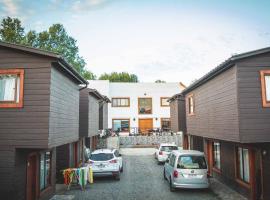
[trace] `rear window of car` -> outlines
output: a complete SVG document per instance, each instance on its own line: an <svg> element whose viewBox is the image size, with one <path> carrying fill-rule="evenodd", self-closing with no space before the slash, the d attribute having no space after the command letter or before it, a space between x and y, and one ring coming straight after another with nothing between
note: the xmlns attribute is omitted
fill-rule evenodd
<svg viewBox="0 0 270 200"><path fill-rule="evenodd" d="M90 160L97 161L104 161L111 160L113 158L113 154L109 153L101 153L97 154L91 154L90 159Z"/></svg>
<svg viewBox="0 0 270 200"><path fill-rule="evenodd" d="M161 151L171 152L173 150L178 150L177 146L162 146L161 149Z"/></svg>
<svg viewBox="0 0 270 200"><path fill-rule="evenodd" d="M184 155L186 156L179 156L177 167L177 168L182 169L207 169L206 161L205 160L204 156L188 155Z"/></svg>

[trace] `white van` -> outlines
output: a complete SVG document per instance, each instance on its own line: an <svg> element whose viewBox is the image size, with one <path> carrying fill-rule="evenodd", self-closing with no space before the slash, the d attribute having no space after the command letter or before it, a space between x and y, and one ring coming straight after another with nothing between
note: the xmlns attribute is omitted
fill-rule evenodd
<svg viewBox="0 0 270 200"><path fill-rule="evenodd" d="M201 189L209 187L209 182L207 173L208 169L204 154L203 152L191 150L179 150L177 151L172 151L167 160L164 166L164 178L169 181L170 186L170 190L173 191L177 188L186 188Z"/></svg>

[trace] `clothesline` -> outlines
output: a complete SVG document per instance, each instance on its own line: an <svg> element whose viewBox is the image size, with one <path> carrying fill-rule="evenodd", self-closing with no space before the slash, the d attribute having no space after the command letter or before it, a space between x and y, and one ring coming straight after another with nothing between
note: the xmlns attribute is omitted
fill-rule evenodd
<svg viewBox="0 0 270 200"><path fill-rule="evenodd" d="M68 186L67 189L68 191L70 188L72 186L70 185L74 183L79 184L82 190L85 190L85 187L87 184L88 181L91 185L93 182L93 172L91 167L89 166L85 166L87 167L73 168L69 168L64 170L60 170L63 172L64 180L64 184Z"/></svg>

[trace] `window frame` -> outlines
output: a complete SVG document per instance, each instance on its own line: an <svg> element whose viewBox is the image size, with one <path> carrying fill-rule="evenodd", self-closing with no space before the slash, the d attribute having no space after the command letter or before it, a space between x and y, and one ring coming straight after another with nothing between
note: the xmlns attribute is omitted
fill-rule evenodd
<svg viewBox="0 0 270 200"><path fill-rule="evenodd" d="M236 145L238 146L235 146L235 177L237 182L241 185L247 188L251 188L252 175L251 172L252 169L251 164L251 151L248 147L240 145ZM239 171L239 163L238 148L247 149L248 151L249 161L248 159L249 171L249 182L244 181L240 176ZM244 169L244 164L243 167Z"/></svg>
<svg viewBox="0 0 270 200"><path fill-rule="evenodd" d="M128 118L113 118L112 121L112 129L114 132L114 121L117 120L122 120L120 121L125 120L129 121L128 122L129 128L128 126L128 131L119 131L122 132L130 132L130 119Z"/></svg>
<svg viewBox="0 0 270 200"><path fill-rule="evenodd" d="M221 173L221 143L218 141L212 141L212 156L213 160L212 165L212 169L216 172ZM219 143L219 149L220 155L219 159L220 167L219 169L215 164L215 159L216 161L215 157L216 158L215 154L215 150L214 146L215 148L215 143Z"/></svg>
<svg viewBox="0 0 270 200"><path fill-rule="evenodd" d="M149 115L153 114L153 101L152 97L138 97L138 114L143 115ZM140 113L140 99L151 99L151 113Z"/></svg>
<svg viewBox="0 0 270 200"><path fill-rule="evenodd" d="M49 150L45 151L43 151L39 152L39 177L38 175L39 179L39 188L40 196L41 196L46 193L47 193L47 191L51 189L52 185L52 154L53 152ZM42 189L40 187L40 170L41 154L44 154L45 156L46 152L50 152L50 165L49 178L49 182L47 186L48 187L46 187Z"/></svg>
<svg viewBox="0 0 270 200"><path fill-rule="evenodd" d="M168 120L169 120L169 126L170 124L169 129L171 129L171 118L160 118L160 128L162 128L162 123L165 119L165 121Z"/></svg>
<svg viewBox="0 0 270 200"><path fill-rule="evenodd" d="M261 87L262 99L262 103L263 107L270 107L270 100L267 100L266 93L266 85L265 78L266 76L270 76L270 70L260 70Z"/></svg>
<svg viewBox="0 0 270 200"><path fill-rule="evenodd" d="M19 100L18 102L14 101L0 101L0 108L22 108L23 106L23 102L24 80L24 69L5 69L1 70L0 68L0 75L6 74L7 75L16 75L20 77L20 81L19 96ZM16 95L18 91L17 88L17 83L16 85L16 89L15 93Z"/></svg>
<svg viewBox="0 0 270 200"><path fill-rule="evenodd" d="M160 106L163 107L170 107L170 104L166 105L162 104L162 100L164 99L168 99L169 101L170 97L160 97ZM169 103L169 102L168 101L168 103Z"/></svg>
<svg viewBox="0 0 270 200"><path fill-rule="evenodd" d="M194 94L192 93L193 94L189 94L186 99L187 103L187 110L188 116L191 116L195 115L195 107ZM190 99L192 99L193 105L192 103L193 110L191 113Z"/></svg>
<svg viewBox="0 0 270 200"><path fill-rule="evenodd" d="M111 107L130 107L130 97L112 97L111 101L112 103L111 102ZM113 100L117 100L115 99L127 99L128 101L128 105L120 106L122 105L118 106L114 106L113 104Z"/></svg>

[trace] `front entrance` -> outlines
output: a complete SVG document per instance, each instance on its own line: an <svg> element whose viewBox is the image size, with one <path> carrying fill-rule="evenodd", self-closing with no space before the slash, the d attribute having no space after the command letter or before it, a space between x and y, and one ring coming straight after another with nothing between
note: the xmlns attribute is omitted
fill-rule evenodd
<svg viewBox="0 0 270 200"><path fill-rule="evenodd" d="M151 130L153 129L153 120L152 118L148 118L146 119L139 119L139 129L141 134L143 135L147 135L150 131Z"/></svg>
<svg viewBox="0 0 270 200"><path fill-rule="evenodd" d="M37 196L37 166L38 157L36 153L32 153L34 154L30 154L27 159L27 184L26 188L27 192L27 200L35 200Z"/></svg>

